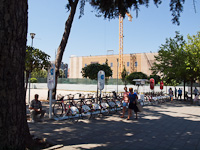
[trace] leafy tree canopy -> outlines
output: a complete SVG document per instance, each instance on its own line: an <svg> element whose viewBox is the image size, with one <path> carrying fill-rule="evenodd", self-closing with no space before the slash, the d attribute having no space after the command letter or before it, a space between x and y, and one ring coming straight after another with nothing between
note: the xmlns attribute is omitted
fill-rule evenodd
<svg viewBox="0 0 200 150"><path fill-rule="evenodd" d="M151 69L153 70L155 74L159 72L160 74L161 72L162 77L168 85L177 85L177 84L182 82L183 81L188 82L189 80L192 84L195 80L199 79L200 73L200 63L199 65L200 59L200 32L197 33L197 35L191 36L188 35L188 42L185 41L180 33L176 32L176 36L173 38L166 39L166 43L161 46L159 51L158 52L158 56L155 57L156 61Z"/></svg>
<svg viewBox="0 0 200 150"><path fill-rule="evenodd" d="M161 46L158 52L158 56L154 56L156 61L153 65L151 69L153 71L153 75L154 74L160 73L162 78L169 84L177 83L181 82L185 77L186 79L185 72L185 62L186 54L184 50L185 42L182 35L181 36L179 32L176 32L176 36L173 38L166 39L166 43L161 45ZM176 82L175 83L172 79L176 80Z"/></svg>
<svg viewBox="0 0 200 150"><path fill-rule="evenodd" d="M96 16L100 17L103 16L106 18L112 19L118 17L120 13L124 18L126 14L126 13L130 11L131 10L136 11L136 17L138 17L138 13L140 9L140 6L144 6L148 7L150 2L149 0L107 0L81 0L80 3L80 18L84 13L84 6L86 2L89 2L91 6L93 6L97 13ZM186 0L170 0L169 5L172 17L172 23L175 24L180 24L179 20L181 12L183 11L183 5L185 1ZM158 7L162 2L162 0L153 0L154 4ZM67 6L67 8L69 11L73 1L71 0L69 0ZM193 1L194 6L195 6L195 2Z"/></svg>
<svg viewBox="0 0 200 150"><path fill-rule="evenodd" d="M105 73L105 77L111 77L112 75L112 71L110 67L109 67L107 63L106 64L102 64L102 65L98 63L94 63L96 64L91 64L83 68L82 69L82 76L85 78L89 77L88 78L93 80L97 80L97 75L100 70L103 70Z"/></svg>
<svg viewBox="0 0 200 150"><path fill-rule="evenodd" d="M121 78L125 85L126 86L127 85L127 81L126 77L128 76L128 72L126 70L125 65L121 74Z"/></svg>
<svg viewBox="0 0 200 150"><path fill-rule="evenodd" d="M32 71L31 76L33 78L47 78L47 74L48 74L47 70L44 69L40 69L36 68Z"/></svg>
<svg viewBox="0 0 200 150"><path fill-rule="evenodd" d="M25 65L25 69L27 72L31 72L35 69L38 68L36 69L40 69L44 68L46 69L50 66L50 62L49 60L50 56L44 52L40 50L33 47L27 46L26 51Z"/></svg>
<svg viewBox="0 0 200 150"><path fill-rule="evenodd" d="M127 81L131 84L135 85L136 84L135 81L132 80L137 79L146 79L149 77L147 75L141 72L134 72L130 74L129 74L126 79L127 79Z"/></svg>
<svg viewBox="0 0 200 150"><path fill-rule="evenodd" d="M43 69L44 69L48 70L46 69L50 66L50 62L49 60L50 56L44 52L40 50L33 47L27 46L26 49L25 65L26 79L26 88L24 89L27 89L29 73L31 73L34 71L32 70L37 71ZM36 75L35 72L34 74Z"/></svg>
<svg viewBox="0 0 200 150"><path fill-rule="evenodd" d="M196 33L198 34L192 36L188 35L188 41L185 46L187 56L186 59L187 57L185 64L186 62L186 71L188 74L191 81L194 80L200 79L200 32Z"/></svg>

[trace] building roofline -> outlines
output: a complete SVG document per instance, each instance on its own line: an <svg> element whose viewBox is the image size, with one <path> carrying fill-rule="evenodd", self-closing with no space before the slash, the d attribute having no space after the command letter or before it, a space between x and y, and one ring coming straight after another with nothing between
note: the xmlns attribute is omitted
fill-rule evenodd
<svg viewBox="0 0 200 150"><path fill-rule="evenodd" d="M70 58L79 57L90 57L103 56L114 56L112 55L116 56L120 54L109 54L107 55L95 55L85 56L81 56L71 55ZM139 54L145 54L143 53L127 53L129 54L124 54L122 55L126 55ZM147 52L149 53L145 53L148 54L154 54L159 52Z"/></svg>

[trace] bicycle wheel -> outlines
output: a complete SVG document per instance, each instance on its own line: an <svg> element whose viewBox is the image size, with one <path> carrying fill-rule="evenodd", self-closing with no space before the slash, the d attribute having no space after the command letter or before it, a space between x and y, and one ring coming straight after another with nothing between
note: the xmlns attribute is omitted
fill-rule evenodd
<svg viewBox="0 0 200 150"><path fill-rule="evenodd" d="M80 114L81 114L82 117L89 119L91 118L91 111L90 107L86 105L82 105Z"/></svg>
<svg viewBox="0 0 200 150"><path fill-rule="evenodd" d="M108 115L109 113L109 105L106 103L101 103L101 113L104 115Z"/></svg>
<svg viewBox="0 0 200 150"><path fill-rule="evenodd" d="M73 106L71 107L70 108L68 114L69 118L73 123L77 123L80 117L78 108L74 106Z"/></svg>
<svg viewBox="0 0 200 150"><path fill-rule="evenodd" d="M62 103L58 103L58 102L54 104L53 109L53 113L55 117L61 117L63 114L63 107Z"/></svg>

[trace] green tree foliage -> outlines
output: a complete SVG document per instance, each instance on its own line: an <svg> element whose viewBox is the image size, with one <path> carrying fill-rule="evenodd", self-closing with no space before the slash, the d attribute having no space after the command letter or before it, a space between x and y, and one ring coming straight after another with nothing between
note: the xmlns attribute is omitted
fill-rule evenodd
<svg viewBox="0 0 200 150"><path fill-rule="evenodd" d="M185 69L187 74L187 78L188 77L191 84L191 91L194 91L192 90L193 82L200 79L200 32L196 33L198 34L192 36L188 35L188 41L186 45L185 46L186 53L187 55L185 63L186 67Z"/></svg>
<svg viewBox="0 0 200 150"><path fill-rule="evenodd" d="M97 80L97 75L100 70L103 70L105 73L105 77L107 78L112 76L112 71L110 67L106 64L102 64L102 65L98 63L94 63L96 64L91 64L83 68L82 69L82 75L84 78L88 78L93 80Z"/></svg>
<svg viewBox="0 0 200 150"><path fill-rule="evenodd" d="M44 69L42 68L46 69L50 66L50 62L49 60L50 56L44 52L40 50L33 47L27 46L26 49L25 65L26 79L26 89L27 89L29 73L32 73L33 70L38 69Z"/></svg>
<svg viewBox="0 0 200 150"><path fill-rule="evenodd" d="M48 71L44 69L40 69L36 68L32 71L31 76L33 78L47 78Z"/></svg>
<svg viewBox="0 0 200 150"><path fill-rule="evenodd" d="M121 74L121 78L126 88L127 82L126 76L127 77L128 76L128 72L126 70L125 65Z"/></svg>
<svg viewBox="0 0 200 150"><path fill-rule="evenodd" d="M136 84L135 81L132 80L137 79L146 79L149 77L147 75L141 72L134 72L130 74L129 74L126 79L127 79L127 81L131 84L135 85Z"/></svg>
<svg viewBox="0 0 200 150"><path fill-rule="evenodd" d="M156 61L153 65L151 69L153 71L153 75L154 74L160 73L162 78L168 85L172 85L176 83L179 83L184 80L185 76L186 78L185 71L185 62L186 54L184 50L185 42L182 35L181 36L179 32L176 32L176 36L173 38L166 39L166 43L161 45L160 49L158 52L158 56L154 56Z"/></svg>
<svg viewBox="0 0 200 150"><path fill-rule="evenodd" d="M59 78L63 78L65 75L64 76L64 71L61 69L59 69Z"/></svg>
<svg viewBox="0 0 200 150"><path fill-rule="evenodd" d="M200 75L200 32L196 33L198 34L192 36L188 35L188 41L186 45L185 46L187 56L186 63L186 70L188 74L189 72L189 76L190 80L192 78L195 80L199 79Z"/></svg>
<svg viewBox="0 0 200 150"><path fill-rule="evenodd" d="M176 35L174 38L166 39L166 43L160 47L160 49L158 52L158 56L155 57L156 61L151 69L153 70L155 74L160 73L165 83L165 85L173 85L175 86L183 81L185 86L186 81L191 83L191 92L192 90L192 85L194 81L199 79L200 75L200 63L199 65L200 59L200 33L199 31L196 35L190 36L188 34L188 40L187 44L186 41L182 38L184 37L177 32L176 31ZM184 89L185 91L185 87L184 85Z"/></svg>
<svg viewBox="0 0 200 150"><path fill-rule="evenodd" d="M37 79L35 78L31 78L30 81L32 83L37 83Z"/></svg>
<svg viewBox="0 0 200 150"><path fill-rule="evenodd" d="M104 18L107 18L112 19L118 17L120 13L124 18L125 16L127 11L128 13L130 9L131 10L136 11L136 17L138 17L138 13L140 9L141 6L145 6L148 7L150 2L149 0L137 0L139 1L133 0L127 0L121 1L123 0L118 1L108 0L89 0L90 4L94 7L97 13L97 16L102 16L103 14ZM172 23L175 24L180 24L179 20L181 12L183 11L183 5L185 1L186 0L170 0L169 4L172 17ZM153 0L154 4L158 7L162 2L162 0ZM85 0L81 0L84 1L85 3Z"/></svg>

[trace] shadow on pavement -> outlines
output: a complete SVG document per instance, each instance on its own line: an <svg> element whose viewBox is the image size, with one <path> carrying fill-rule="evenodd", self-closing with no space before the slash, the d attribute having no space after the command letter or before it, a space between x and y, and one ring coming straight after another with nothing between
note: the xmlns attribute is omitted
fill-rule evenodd
<svg viewBox="0 0 200 150"><path fill-rule="evenodd" d="M143 149L200 149L200 127L199 123L200 119L200 112L199 108L196 108L187 104L179 103L169 103L157 106L144 106L144 112L140 113L138 120L131 120L121 119L119 114L114 114L90 120L86 120L80 119L78 123L74 124L68 120L58 121L54 121L46 119L44 122L40 123L29 124L29 126L31 133L37 136L45 138L57 144L63 144L63 149L68 149L66 148L75 149L132 149L136 150Z"/></svg>

